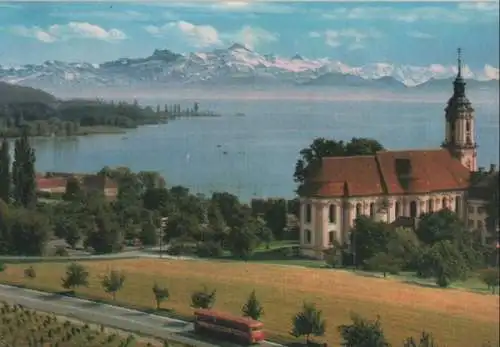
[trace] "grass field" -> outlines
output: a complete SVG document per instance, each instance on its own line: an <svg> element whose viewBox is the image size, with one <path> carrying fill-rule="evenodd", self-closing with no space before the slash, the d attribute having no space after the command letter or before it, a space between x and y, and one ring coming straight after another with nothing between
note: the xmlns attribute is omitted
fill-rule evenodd
<svg viewBox="0 0 500 347"><path fill-rule="evenodd" d="M130 334L119 330L89 324L65 317L51 315L26 309L19 306L14 306L6 304L0 304L0 345L4 346L32 346L47 347L56 345L60 347L86 346L93 347L159 347L163 346L163 342ZM170 343L168 345L172 347L182 347L184 346Z"/></svg>
<svg viewBox="0 0 500 347"><path fill-rule="evenodd" d="M420 335L422 330L432 332L441 344L453 347L480 347L486 340L498 342L499 296L473 293L462 290L429 288L407 284L398 281L360 276L346 271L281 266L259 263L192 261L148 259L85 262L92 277L90 287L77 290L78 294L95 297L110 298L103 292L98 279L110 269L123 270L127 275L124 288L118 295L117 302L151 309L155 306L151 289L155 280L169 288L172 298L163 305L181 315L191 316L192 310L189 306L191 292L206 284L209 288L217 288L217 299L215 308L237 313L251 291L255 289L266 313L263 320L271 336L280 339L290 339L291 318L300 308L304 300L315 302L322 309L327 320L326 342L339 344L339 337L336 326L349 322L350 313L355 312L372 319L379 313L387 336L397 347L405 337ZM23 284L51 291L61 291L60 283L67 263L34 263L30 264L10 264L0 276L0 283ZM33 266L38 274L35 280L24 279L23 271L29 265Z"/></svg>

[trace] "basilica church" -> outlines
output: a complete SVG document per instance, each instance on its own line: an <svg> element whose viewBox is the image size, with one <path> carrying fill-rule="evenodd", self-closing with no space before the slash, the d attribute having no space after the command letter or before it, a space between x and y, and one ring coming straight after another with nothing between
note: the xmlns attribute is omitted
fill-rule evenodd
<svg viewBox="0 0 500 347"><path fill-rule="evenodd" d="M466 84L462 75L462 65L459 49L458 62L458 72L453 84L453 94L449 100L445 112L445 138L441 149L420 149L400 151L380 151L373 155L344 157L324 157L318 170L306 179L300 198L300 246L302 255L315 258L322 258L324 250L329 249L334 241L344 244L349 242L349 235L357 216L366 215L380 221L391 223L401 220L415 220L423 213L437 211L446 208L455 212L466 221L471 229L478 230L485 229L485 201L479 196L470 196L471 189L470 182L471 173L477 171L477 147L475 139L475 121L474 110L466 95ZM490 170L496 171L492 164Z"/></svg>

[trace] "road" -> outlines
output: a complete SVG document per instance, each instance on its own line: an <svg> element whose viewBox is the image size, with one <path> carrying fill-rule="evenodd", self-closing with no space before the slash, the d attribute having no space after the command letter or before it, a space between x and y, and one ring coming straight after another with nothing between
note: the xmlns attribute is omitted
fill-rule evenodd
<svg viewBox="0 0 500 347"><path fill-rule="evenodd" d="M193 327L191 323L183 321L110 305L38 291L4 285L0 285L0 300L12 304L18 304L34 310L53 313L57 315L65 316L92 323L99 324L148 336L175 341L201 347L236 347L233 343L209 341L201 341L198 336L194 336L192 332ZM263 342L262 347L283 347L285 346L269 342Z"/></svg>

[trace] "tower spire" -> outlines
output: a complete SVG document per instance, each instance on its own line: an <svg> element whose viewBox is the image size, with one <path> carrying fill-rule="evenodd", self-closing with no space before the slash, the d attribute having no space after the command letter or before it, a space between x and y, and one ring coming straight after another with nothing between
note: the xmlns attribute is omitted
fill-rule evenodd
<svg viewBox="0 0 500 347"><path fill-rule="evenodd" d="M457 96L465 96L465 86L466 84L464 79L462 75L462 49L458 47L457 52L457 58L458 70L457 75L454 82L453 81L454 87L454 95Z"/></svg>
<svg viewBox="0 0 500 347"><path fill-rule="evenodd" d="M462 77L462 62L461 55L462 51L461 48L458 48L457 50L457 54L458 72L457 77L460 78Z"/></svg>

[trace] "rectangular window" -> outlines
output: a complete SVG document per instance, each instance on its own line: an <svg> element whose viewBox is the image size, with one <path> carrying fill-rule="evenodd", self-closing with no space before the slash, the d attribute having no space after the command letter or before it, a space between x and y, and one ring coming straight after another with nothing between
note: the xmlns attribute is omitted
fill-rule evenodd
<svg viewBox="0 0 500 347"><path fill-rule="evenodd" d="M336 209L336 205L332 204L330 204L329 207L329 223L336 223L336 213L337 213Z"/></svg>
<svg viewBox="0 0 500 347"><path fill-rule="evenodd" d="M485 213L485 208L483 207L478 207L478 213L481 214Z"/></svg>
<svg viewBox="0 0 500 347"><path fill-rule="evenodd" d="M474 220L469 219L468 222L468 226L471 228L475 227L474 226Z"/></svg>
<svg viewBox="0 0 500 347"><path fill-rule="evenodd" d="M477 228L480 230L484 229L483 228L483 221L477 221Z"/></svg>
<svg viewBox="0 0 500 347"><path fill-rule="evenodd" d="M306 223L311 223L312 217L312 209L311 204L307 203L305 207L305 215Z"/></svg>
<svg viewBox="0 0 500 347"><path fill-rule="evenodd" d="M469 206L468 208L468 212L470 213L474 213L474 207L473 206Z"/></svg>

